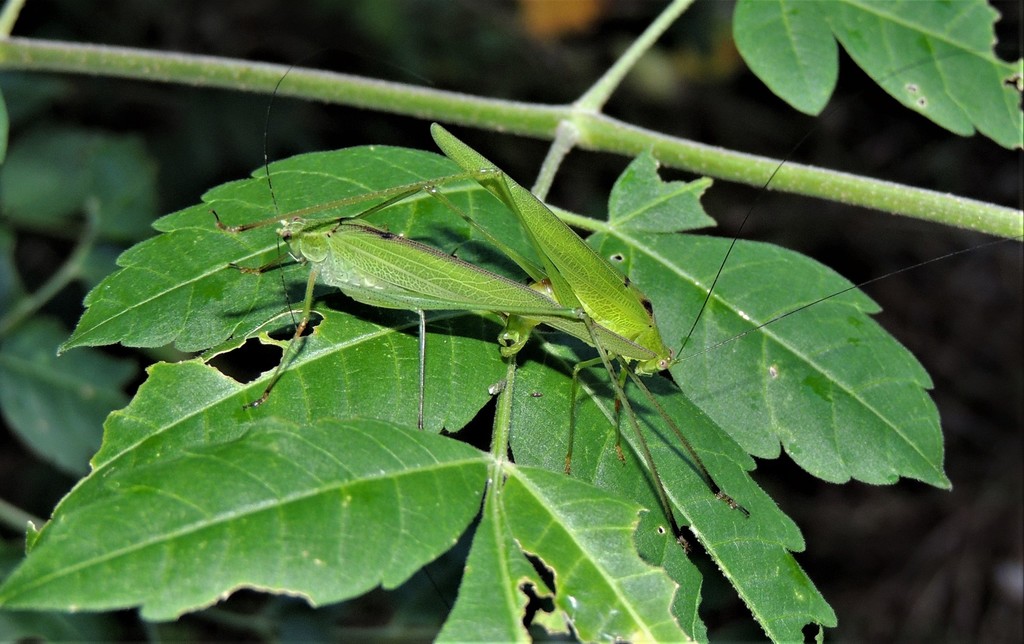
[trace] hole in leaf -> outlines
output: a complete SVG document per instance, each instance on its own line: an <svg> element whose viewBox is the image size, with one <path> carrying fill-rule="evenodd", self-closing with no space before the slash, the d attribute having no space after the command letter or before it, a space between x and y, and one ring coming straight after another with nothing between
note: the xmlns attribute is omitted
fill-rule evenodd
<svg viewBox="0 0 1024 644"><path fill-rule="evenodd" d="M488 449L491 442L493 430L493 421L496 405L496 398L491 398L475 417L463 427L456 432L451 432L446 428L442 431L442 435L455 437L460 441L484 451ZM429 390L426 395L430 395Z"/></svg>
<svg viewBox="0 0 1024 644"><path fill-rule="evenodd" d="M532 626L537 614L541 612L549 613L553 613L555 608L553 600L553 595L546 594L542 596L537 594L535 586L530 583L522 583L519 589L527 596L528 600L523 615L522 624L528 628L540 628Z"/></svg>
<svg viewBox="0 0 1024 644"><path fill-rule="evenodd" d="M550 588L553 593L557 591L553 570L546 566L542 560L538 557L529 553L524 553L527 558L544 583Z"/></svg>
<svg viewBox="0 0 1024 644"><path fill-rule="evenodd" d="M266 371L275 368L281 359L282 351L279 347L264 344L256 338L251 338L240 347L230 352L218 355L209 361L210 365L225 375L242 384L246 384L254 380Z"/></svg>
<svg viewBox="0 0 1024 644"><path fill-rule="evenodd" d="M819 624L811 623L805 625L802 630L803 641L808 643L822 641L822 635L823 629Z"/></svg>

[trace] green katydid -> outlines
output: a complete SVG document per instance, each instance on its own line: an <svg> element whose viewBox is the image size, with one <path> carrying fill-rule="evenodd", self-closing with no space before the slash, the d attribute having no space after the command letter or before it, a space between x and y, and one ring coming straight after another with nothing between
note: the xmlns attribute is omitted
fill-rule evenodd
<svg viewBox="0 0 1024 644"><path fill-rule="evenodd" d="M311 264L301 318L291 343L255 407L266 400L288 362L310 317L314 282L319 279L361 302L375 306L415 310L420 316L420 400L419 423L422 428L425 310L470 310L495 312L506 319L506 328L499 339L502 355L511 356L523 346L532 327L543 323L594 345L600 357L578 364L573 371L569 431L573 428L578 377L582 370L601 362L608 372L618 401L623 405L654 480L659 499L678 534L668 499L634 412L623 392L626 376L631 377L683 444L704 481L719 498L746 512L718 487L693 447L635 374L650 374L668 368L673 357L660 337L648 299L550 212L547 207L515 183L502 201L516 214L545 265L546 272L479 229L535 280L532 289L410 240L369 225L342 219L305 219L305 215L380 196L388 198L354 217L363 218L422 190L440 200L472 224L476 224L435 188L437 183L468 177L486 183L511 180L437 125L434 130L440 146L468 172L431 182L397 187L382 192L334 202L293 214L281 221L280 236L288 242L293 259ZM233 233L279 222L279 217L237 227L219 226ZM574 259L584 269L564 275ZM611 295L605 298L595 283L603 285ZM617 376L611 360L618 360L621 366ZM570 464L572 438L565 468ZM470 169L477 159L482 160L476 169ZM242 268L249 273L264 270Z"/></svg>

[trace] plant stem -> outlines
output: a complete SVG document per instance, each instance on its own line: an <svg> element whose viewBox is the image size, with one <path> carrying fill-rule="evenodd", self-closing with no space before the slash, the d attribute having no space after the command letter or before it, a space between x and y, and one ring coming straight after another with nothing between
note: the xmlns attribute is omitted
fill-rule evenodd
<svg viewBox="0 0 1024 644"><path fill-rule="evenodd" d="M26 0L7 0L0 12L0 38L7 38L11 33L23 6Z"/></svg>
<svg viewBox="0 0 1024 644"><path fill-rule="evenodd" d="M536 181L530 191L541 200L545 200L552 184L556 173L562 162L578 141L578 131L571 122L564 121L559 124L554 138L546 156L541 165Z"/></svg>
<svg viewBox="0 0 1024 644"><path fill-rule="evenodd" d="M549 139L553 138L560 122L570 121L580 132L580 148L634 155L650 148L664 165L763 188L782 161L718 148L640 128L606 116L567 105L557 106L492 99L323 71L213 57L20 38L0 39L0 68L92 74L271 93L287 70L289 75L279 90L279 94L323 101ZM1022 211L951 195L794 163L786 162L768 188L828 199L1011 238L1020 237L1024 231Z"/></svg>
<svg viewBox="0 0 1024 644"><path fill-rule="evenodd" d="M511 421L512 396L514 391L516 370L516 362L514 354L506 360L507 366L506 376L498 396L492 435L491 453L494 465L492 466L491 481L493 485L500 487L499 477L503 476L502 467L507 459Z"/></svg>
<svg viewBox="0 0 1024 644"><path fill-rule="evenodd" d="M674 0L645 30L602 76L573 104L578 110L599 112L626 75L643 55L681 14L692 4L694 0Z"/></svg>
<svg viewBox="0 0 1024 644"><path fill-rule="evenodd" d="M578 99L574 103L572 109L574 113L586 112L599 113L610 96L643 55L678 17L692 4L693 0L674 0L647 28L600 78ZM579 133L575 126L569 121L561 121L558 125L552 144L543 162L537 179L531 191L539 198L544 200L552 184L555 175L561 163L578 141Z"/></svg>
<svg viewBox="0 0 1024 644"><path fill-rule="evenodd" d="M595 150L611 150L632 156L649 149L660 162L667 166L685 169L699 174L732 180L770 190L788 192L859 206L1010 238L1020 238L1024 233L1024 215L1023 211L945 193L803 164L733 151L664 135L600 115L595 115L580 126L580 148Z"/></svg>
<svg viewBox="0 0 1024 644"><path fill-rule="evenodd" d="M0 320L0 339L38 311L69 283L77 277L94 244L99 224L95 206L89 204L86 208L86 223L77 243L72 252L56 272L33 293L18 300Z"/></svg>
<svg viewBox="0 0 1024 644"><path fill-rule="evenodd" d="M18 532L23 532L28 524L30 523L37 528L41 527L45 521L13 505L4 499L0 499L0 524L4 525Z"/></svg>

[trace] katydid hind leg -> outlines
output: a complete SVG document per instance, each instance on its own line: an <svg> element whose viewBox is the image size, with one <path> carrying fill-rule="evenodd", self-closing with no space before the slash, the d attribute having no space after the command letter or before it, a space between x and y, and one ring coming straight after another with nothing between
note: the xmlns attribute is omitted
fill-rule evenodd
<svg viewBox="0 0 1024 644"><path fill-rule="evenodd" d="M418 337L419 360L418 379L418 410L417 425L418 429L422 431L424 427L425 374L426 354L426 322L425 313L422 309L418 309L417 312L419 320Z"/></svg>
<svg viewBox="0 0 1024 644"><path fill-rule="evenodd" d="M678 425L666 411L640 377L633 372L628 366L623 366L623 369L659 415L672 431L676 438L683 446L695 469L715 496L733 509L738 510L746 517L750 517L750 512L722 490L712 476L695 448L678 426ZM628 413L633 413L631 409Z"/></svg>

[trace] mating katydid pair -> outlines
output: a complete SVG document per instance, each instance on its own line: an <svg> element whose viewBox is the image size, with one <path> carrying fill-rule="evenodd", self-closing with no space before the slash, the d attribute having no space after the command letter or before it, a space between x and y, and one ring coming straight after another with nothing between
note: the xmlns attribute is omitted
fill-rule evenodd
<svg viewBox="0 0 1024 644"><path fill-rule="evenodd" d="M310 266L301 315L293 337L260 398L249 404L256 407L266 401L297 348L311 315L314 288L317 279L362 303L379 307L412 310L419 314L420 356L418 426L423 429L425 341L425 310L485 311L499 315L506 323L498 338L501 354L509 359L521 350L533 328L543 324L582 340L596 349L598 357L578 363L573 369L570 402L570 433L566 472L571 466L576 397L581 370L601 364L607 373L613 391L637 439L660 502L678 537L679 531L670 502L634 411L623 389L631 379L674 434L710 491L734 509L748 512L720 488L687 438L639 377L668 369L675 360L656 323L650 300L618 270L586 244L539 199L437 123L430 128L436 143L465 172L429 182L406 185L248 224L228 226L218 220L219 228L234 233L280 223L279 233L294 260ZM531 284L520 283L360 220L421 192L437 199L468 222L529 276ZM441 185L460 179L472 179L494 195L517 219L541 264L531 261L483 229L444 195ZM347 218L316 218L309 215L373 198L384 200ZM234 266L246 273L259 273L281 262L257 268Z"/></svg>

